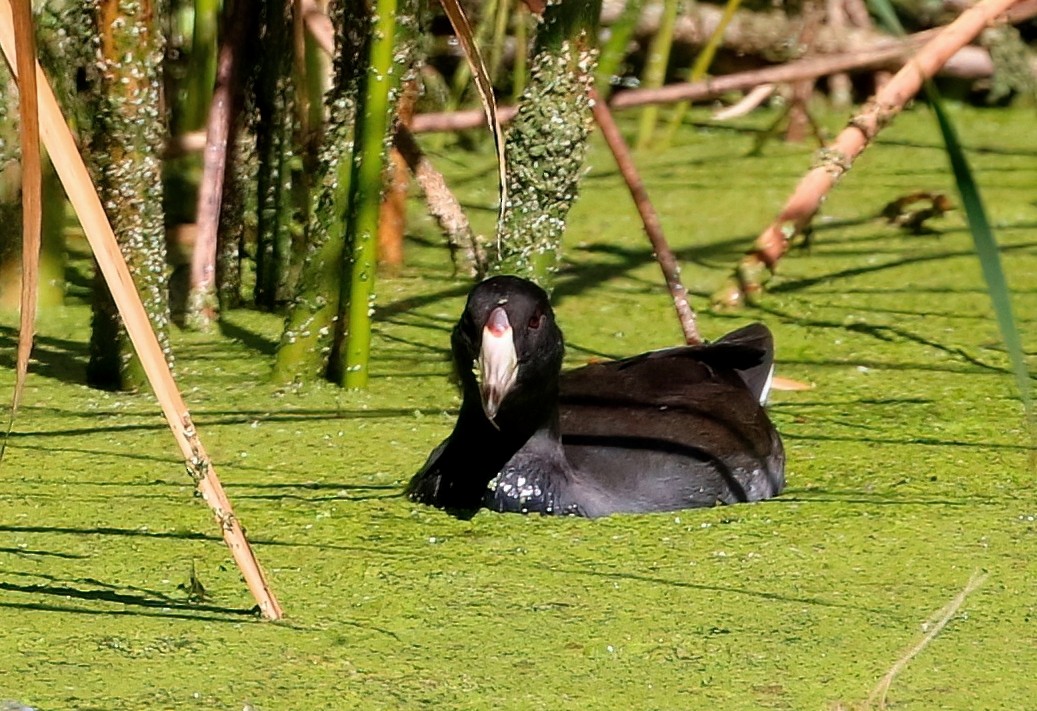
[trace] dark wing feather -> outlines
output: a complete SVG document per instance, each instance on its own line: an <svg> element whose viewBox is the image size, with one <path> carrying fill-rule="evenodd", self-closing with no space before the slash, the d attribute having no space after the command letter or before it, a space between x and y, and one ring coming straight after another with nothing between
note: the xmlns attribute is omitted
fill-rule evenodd
<svg viewBox="0 0 1037 711"><path fill-rule="evenodd" d="M586 485L613 505L624 504L619 510L657 510L768 498L783 488L783 452L779 438L757 398L771 368L770 334L763 326L755 325L736 331L714 344L668 349L618 361L592 364L565 374L561 378L560 420L566 456L585 477Z"/></svg>
<svg viewBox="0 0 1037 711"><path fill-rule="evenodd" d="M621 370L639 366L646 361L670 361L666 366L659 362L654 364L677 376L680 382L690 384L697 377L701 377L701 373L693 368L684 371L680 364L689 360L721 371L732 371L738 374L757 400L761 401L770 379L774 357L773 337L767 327L759 323L754 323L727 334L716 342L693 346L683 346L653 351L620 360L598 364L607 368ZM580 372L582 368L564 375L569 377Z"/></svg>

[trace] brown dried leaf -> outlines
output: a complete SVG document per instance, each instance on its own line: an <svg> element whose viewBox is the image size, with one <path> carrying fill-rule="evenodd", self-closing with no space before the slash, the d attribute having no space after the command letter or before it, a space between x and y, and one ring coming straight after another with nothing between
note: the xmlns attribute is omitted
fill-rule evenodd
<svg viewBox="0 0 1037 711"><path fill-rule="evenodd" d="M802 391L814 389L814 384L795 380L790 378L779 376L773 376L771 384L772 389L778 391Z"/></svg>
<svg viewBox="0 0 1037 711"><path fill-rule="evenodd" d="M20 320L16 367L16 379L8 425L0 449L1 463L24 387L33 342L38 288L42 214L41 201L42 177L35 67L36 52L30 0L13 0L12 9L14 42L18 80L22 175L22 218L23 224Z"/></svg>

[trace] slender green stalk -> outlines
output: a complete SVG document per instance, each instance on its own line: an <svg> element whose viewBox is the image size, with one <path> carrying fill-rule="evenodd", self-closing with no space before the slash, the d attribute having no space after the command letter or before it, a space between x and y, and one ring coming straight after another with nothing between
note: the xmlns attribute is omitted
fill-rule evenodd
<svg viewBox="0 0 1037 711"><path fill-rule="evenodd" d="M21 194L22 174L19 160L20 152L18 109L18 96L16 91L6 90L0 97L0 225L5 226L0 231L0 310L16 313L20 307L21 273L21 242L22 238L21 207ZM0 80L3 86L13 88L15 80L8 70L6 63L0 62Z"/></svg>
<svg viewBox="0 0 1037 711"><path fill-rule="evenodd" d="M261 18L267 33L267 43L261 56L259 85L256 98L260 127L257 131L257 149L259 156L258 192L259 196L258 231L257 235L255 301L262 308L274 310L290 300L290 273L293 235L298 219L292 196L292 162L294 158L294 89L291 48L292 4L277 0L264 0Z"/></svg>
<svg viewBox="0 0 1037 711"><path fill-rule="evenodd" d="M304 36L304 52L306 107L307 111L305 130L312 136L319 137L320 130L324 123L325 113L323 100L324 94L327 89L325 78L327 74L327 55L319 46L311 34L307 32Z"/></svg>
<svg viewBox="0 0 1037 711"><path fill-rule="evenodd" d="M39 270L39 281L38 296L40 308L59 306L64 303L66 256L65 231L65 198L63 189L54 168L49 161L44 163L42 177L43 204L45 208L42 214L41 250Z"/></svg>
<svg viewBox="0 0 1037 711"><path fill-rule="evenodd" d="M186 85L185 108L186 130L196 130L204 126L207 118L210 97L212 96L216 73L217 53L217 32L220 4L220 0L194 0L194 17Z"/></svg>
<svg viewBox="0 0 1037 711"><path fill-rule="evenodd" d="M596 87L599 96L607 99L613 78L618 75L626 57L629 44L637 25L645 0L627 0L622 13L608 29L608 38L601 49L597 72Z"/></svg>
<svg viewBox="0 0 1037 711"><path fill-rule="evenodd" d="M443 112L451 112L457 110L462 104L469 89L473 85L471 68L468 62L460 62L449 81L449 92L443 108ZM482 47L490 36L494 26L494 20L499 6L507 0L487 0L479 9L479 20L473 33L476 46ZM432 150L442 150L449 134L441 133L432 137L430 142ZM490 72L491 82L494 72Z"/></svg>
<svg viewBox="0 0 1037 711"><path fill-rule="evenodd" d="M509 19L512 13L511 0L498 0L496 10L495 22L490 51L488 71L492 82L496 79L503 53Z"/></svg>
<svg viewBox="0 0 1037 711"><path fill-rule="evenodd" d="M1011 295L1001 262L1000 251L986 215L986 210L954 125L944 107L938 91L932 81L926 81L924 87L927 98L934 112L966 215L976 252L1016 382L1020 397L1025 409L1031 438L1037 439L1037 414L1034 410L1030 378L1012 305ZM886 0L869 0L869 4L886 26L896 34L903 35L904 31L891 4Z"/></svg>
<svg viewBox="0 0 1037 711"><path fill-rule="evenodd" d="M21 277L19 254L21 234L21 213L19 196L20 178L20 171L16 165L0 172L0 221L5 227L0 233L0 311L5 311L13 314L18 312Z"/></svg>
<svg viewBox="0 0 1037 711"><path fill-rule="evenodd" d="M1016 319L1014 315L1010 292L1001 262L1000 251L987 217L984 204L952 122L940 101L933 101L937 94L934 87L928 86L927 92L945 142L945 146L969 225L976 251L1005 346L1008 353L1020 396L1032 425L1034 416L1030 377L1028 372Z"/></svg>
<svg viewBox="0 0 1037 711"><path fill-rule="evenodd" d="M664 83L669 61L675 27L680 4L680 0L664 0L663 13L658 31L650 43L648 62L644 72L642 85L646 88L659 88ZM653 103L643 109L640 116L638 136L635 146L636 150L643 150L649 146L653 138L659 113L659 107Z"/></svg>
<svg viewBox="0 0 1037 711"><path fill-rule="evenodd" d="M344 322L347 339L344 351L345 359L338 374L340 383L348 388L362 388L367 386L373 292L377 256L376 252L386 137L389 125L393 84L398 77L394 72L397 0L377 0L374 21L374 34L370 47L370 58L363 95L362 118L358 123L355 149L358 160L354 161L351 231L352 245L347 278L343 280L340 307L340 318L348 319Z"/></svg>
<svg viewBox="0 0 1037 711"><path fill-rule="evenodd" d="M741 4L741 0L727 0L723 14L719 23L705 45L698 54L689 73L687 81L692 84L704 79L720 45L726 30ZM664 144L670 144L682 124L690 106L690 101L682 101L674 106L664 140Z"/></svg>
<svg viewBox="0 0 1037 711"><path fill-rule="evenodd" d="M460 106L466 92L471 85L472 72L468 62L461 62L455 71L451 81L451 95L446 110L453 110ZM485 45L494 27L494 20L498 7L506 0L487 0L479 9L480 13L479 20L474 33L476 44L480 46Z"/></svg>

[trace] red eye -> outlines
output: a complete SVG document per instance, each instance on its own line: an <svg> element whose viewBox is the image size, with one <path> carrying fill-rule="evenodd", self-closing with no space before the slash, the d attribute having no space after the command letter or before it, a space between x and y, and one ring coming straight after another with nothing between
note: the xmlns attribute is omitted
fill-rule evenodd
<svg viewBox="0 0 1037 711"><path fill-rule="evenodd" d="M534 330L539 329L542 324L544 320L544 315L541 313L535 313L528 323L529 328Z"/></svg>

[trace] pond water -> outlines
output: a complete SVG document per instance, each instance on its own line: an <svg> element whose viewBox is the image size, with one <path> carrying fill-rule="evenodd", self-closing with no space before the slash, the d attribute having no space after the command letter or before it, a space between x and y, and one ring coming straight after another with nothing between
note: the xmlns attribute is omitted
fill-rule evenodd
<svg viewBox="0 0 1037 711"><path fill-rule="evenodd" d="M33 370L3 469L0 491L0 695L43 709L246 708L634 708L815 709L862 706L879 679L923 636L929 619L959 593L976 570L989 575L935 639L894 680L888 697L897 709L1019 709L1037 690L1037 577L1037 496L1023 415L960 209L933 223L934 235L905 234L876 217L886 203L912 190L954 191L931 115L919 108L902 117L862 159L827 201L810 249L790 253L760 306L735 314L709 314L704 301L810 165L810 147L770 144L751 158L752 130L772 120L764 113L729 127L687 130L677 147L638 158L708 338L759 318L776 333L778 374L814 385L809 391L775 393L770 410L788 448L788 488L782 497L762 504L594 520L480 514L466 522L402 499L399 489L451 427L458 400L449 376L448 336L469 285L452 274L446 249L415 199L407 266L397 279L379 279L371 388L359 394L328 386L280 389L265 381L282 319L249 311L232 312L217 335L175 334L179 381L203 439L288 616L283 624L262 623L248 613L252 602L205 506L197 500L152 396L99 393L82 385L90 309L80 299L42 317ZM678 343L681 332L629 198L604 148L595 141L582 194L572 216L554 301L572 365ZM1026 349L1037 350L1037 140L1032 111L953 111L998 234ZM496 186L491 156L450 150L434 158L484 231L492 224ZM9 393L14 320L4 316L1 381ZM192 575L205 587L202 601L189 600Z"/></svg>

